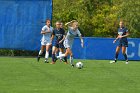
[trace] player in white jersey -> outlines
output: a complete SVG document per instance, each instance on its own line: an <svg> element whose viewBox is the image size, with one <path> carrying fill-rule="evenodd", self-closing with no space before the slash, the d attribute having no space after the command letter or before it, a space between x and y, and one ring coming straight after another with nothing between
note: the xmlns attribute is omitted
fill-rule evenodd
<svg viewBox="0 0 140 93"><path fill-rule="evenodd" d="M66 49L66 50L65 54L61 54L60 56L57 56L57 58L69 56L67 55L70 55L70 63L72 67L74 67L73 60L73 54L71 49L73 44L74 38L78 35L80 37L81 41L81 45L83 48L84 44L80 31L78 29L78 22L75 20L73 20L65 24L67 26L68 24L68 31L64 41L64 46Z"/></svg>
<svg viewBox="0 0 140 93"><path fill-rule="evenodd" d="M45 61L45 63L48 63L49 51L50 48L52 43L52 37L51 36L53 31L53 27L50 26L51 22L48 18L46 21L46 25L42 28L41 34L43 35L41 41L41 50L39 51L38 58L37 59L39 63L40 58L43 53L45 48L46 48Z"/></svg>

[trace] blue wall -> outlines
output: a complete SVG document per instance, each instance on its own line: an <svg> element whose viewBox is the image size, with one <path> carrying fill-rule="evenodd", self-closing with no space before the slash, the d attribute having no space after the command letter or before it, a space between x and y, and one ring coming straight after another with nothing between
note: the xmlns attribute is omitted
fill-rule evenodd
<svg viewBox="0 0 140 93"><path fill-rule="evenodd" d="M41 29L44 24L43 21L47 20L45 19L47 18L51 19L52 15L52 0L1 0L0 3L0 48L15 49L31 50L35 50L40 48L40 41L41 37L40 33Z"/></svg>
<svg viewBox="0 0 140 93"><path fill-rule="evenodd" d="M42 23L46 18L50 18L51 20L52 14L52 0L4 0L6 1L2 0L4 1L0 1L0 48L9 49L31 50L39 50L40 48L40 41L41 37L40 33L41 29L44 24L45 23ZM84 38L85 43L85 47L83 48L81 48L80 44L80 40L77 38L75 39L73 47L74 56L75 58L86 59L112 59L115 57L114 56L116 45L112 43L114 39L112 38L90 38L86 37L88 38ZM129 39L129 45L127 53L130 60L140 60L140 39ZM123 59L123 56L121 56L121 52L119 58L119 59Z"/></svg>
<svg viewBox="0 0 140 93"><path fill-rule="evenodd" d="M110 60L114 59L115 50L116 46L117 45L112 43L114 39L112 38L90 38L86 37L88 38L84 38L84 43L85 41L84 46L85 44L84 48L81 48L80 44L80 40L79 38L75 38L74 44L73 45L73 49L72 47L73 51L74 57L80 59L98 59L102 60L103 59ZM127 48L127 52L129 60L140 60L140 39L136 38L130 38L128 39L129 43L129 47ZM120 50L119 60L120 58L121 60L124 59Z"/></svg>

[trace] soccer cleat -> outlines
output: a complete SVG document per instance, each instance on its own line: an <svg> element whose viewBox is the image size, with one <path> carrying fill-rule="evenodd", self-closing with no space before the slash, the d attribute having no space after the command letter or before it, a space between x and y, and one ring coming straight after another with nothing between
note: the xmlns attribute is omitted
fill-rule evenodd
<svg viewBox="0 0 140 93"><path fill-rule="evenodd" d="M65 60L64 59L60 59L61 62L65 62Z"/></svg>
<svg viewBox="0 0 140 93"><path fill-rule="evenodd" d="M125 63L128 64L128 62Z"/></svg>
<svg viewBox="0 0 140 93"><path fill-rule="evenodd" d="M49 63L49 62L46 58L45 63Z"/></svg>
<svg viewBox="0 0 140 93"><path fill-rule="evenodd" d="M58 59L59 58L55 57L54 61L55 63Z"/></svg>
<svg viewBox="0 0 140 93"><path fill-rule="evenodd" d="M127 60L125 64L128 64L128 62Z"/></svg>
<svg viewBox="0 0 140 93"><path fill-rule="evenodd" d="M55 64L55 62L51 62L50 64Z"/></svg>
<svg viewBox="0 0 140 93"><path fill-rule="evenodd" d="M38 56L37 59L38 63L40 59L40 56Z"/></svg>
<svg viewBox="0 0 140 93"><path fill-rule="evenodd" d="M110 61L110 64L115 63L117 62L115 61Z"/></svg>
<svg viewBox="0 0 140 93"><path fill-rule="evenodd" d="M63 62L66 64L68 64L68 62Z"/></svg>
<svg viewBox="0 0 140 93"><path fill-rule="evenodd" d="M71 67L74 67L74 64L71 64Z"/></svg>
<svg viewBox="0 0 140 93"><path fill-rule="evenodd" d="M60 62L63 62L63 59L60 59Z"/></svg>

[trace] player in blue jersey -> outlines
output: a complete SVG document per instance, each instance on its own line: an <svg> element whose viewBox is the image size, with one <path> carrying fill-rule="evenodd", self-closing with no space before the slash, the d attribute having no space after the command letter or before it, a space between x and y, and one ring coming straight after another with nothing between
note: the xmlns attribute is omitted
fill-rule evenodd
<svg viewBox="0 0 140 93"><path fill-rule="evenodd" d="M124 28L124 22L122 21L121 20L119 24L120 26L118 29L118 34L117 38L112 42L114 43L118 43L117 44L116 50L115 57L114 61L109 62L112 63L116 63L117 61L120 49L122 48L122 53L125 59L126 63L127 64L128 64L128 60L126 52L126 48L128 47L128 42L127 37L129 34L128 30L125 26ZM116 41L117 41L118 42L116 42Z"/></svg>
<svg viewBox="0 0 140 93"><path fill-rule="evenodd" d="M41 34L43 35L41 41L41 50L39 52L37 59L37 61L39 61L41 56L43 53L45 48L46 48L45 61L45 63L48 63L49 54L49 50L51 46L52 42L52 40L51 36L53 31L53 27L50 26L51 22L48 18L46 21L46 25L42 28Z"/></svg>
<svg viewBox="0 0 140 93"><path fill-rule="evenodd" d="M58 53L60 55L65 52L65 49L63 44L63 48L56 48L55 55L56 57ZM65 62L66 65L68 63L66 62L67 60L66 61L67 58L63 60L63 58L60 58L60 62ZM65 29L63 27L63 23L61 21L60 28ZM59 50L60 50L60 51L59 52Z"/></svg>
<svg viewBox="0 0 140 93"><path fill-rule="evenodd" d="M53 31L52 35L53 39L55 37L53 44L52 53L52 63L50 64L55 64L55 60L56 62L55 58L55 54L58 48L60 53L59 52L60 56L64 51L64 47L63 42L65 38L65 32L63 28L61 26L61 22L57 21L59 22L56 22L56 27ZM64 60L66 64L67 62L67 58L65 56Z"/></svg>
<svg viewBox="0 0 140 93"><path fill-rule="evenodd" d="M82 48L84 44L80 31L78 29L78 22L75 20L73 20L69 22L64 25L68 26L68 31L64 41L64 46L66 49L66 50L65 54L63 54L59 56L57 56L57 58L64 57L68 57L66 56L70 55L70 63L72 67L74 67L73 60L73 54L71 49L73 44L74 38L77 36L79 36L81 40L81 44Z"/></svg>

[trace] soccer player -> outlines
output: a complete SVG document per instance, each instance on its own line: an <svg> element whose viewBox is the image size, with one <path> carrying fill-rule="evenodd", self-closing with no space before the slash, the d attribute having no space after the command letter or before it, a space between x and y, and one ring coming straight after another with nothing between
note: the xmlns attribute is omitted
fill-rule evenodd
<svg viewBox="0 0 140 93"><path fill-rule="evenodd" d="M122 53L125 59L127 65L128 63L128 59L126 53L126 47L128 47L128 43L127 36L129 35L128 30L125 26L124 28L124 22L122 21L121 20L119 24L120 26L118 30L118 34L117 38L113 41L113 43L117 43L115 42L118 41L117 44L116 50L115 57L114 61L109 62L112 63L116 63L117 61L120 49L122 48Z"/></svg>
<svg viewBox="0 0 140 93"><path fill-rule="evenodd" d="M55 56L57 56L58 51L60 56L63 52L64 54L65 49L63 44L63 47L60 48L60 52L58 47L57 49L56 47L55 52ZM66 60L67 62L67 57L65 60L65 57L63 61L63 58L60 58L60 62L65 62L67 64ZM64 29L63 28L63 23L61 21L60 28Z"/></svg>
<svg viewBox="0 0 140 93"><path fill-rule="evenodd" d="M57 51L58 48L59 50L59 55L61 55L64 51L63 40L64 42L65 36L65 32L63 28L61 28L61 22L56 22L56 27L53 31L52 36L54 39L54 35L56 37L54 41L53 47L52 50L52 63L50 64L55 64L56 58L55 60L55 55ZM65 56L64 61L66 63L67 63L67 59Z"/></svg>
<svg viewBox="0 0 140 93"><path fill-rule="evenodd" d="M45 61L45 63L50 63L48 62L49 54L49 50L51 46L52 42L52 37L51 36L53 31L53 27L49 26L51 25L51 21L48 19L46 20L46 24L42 29L41 34L43 35L41 41L41 50L39 52L37 60L39 63L40 58L43 53L45 48L46 48Z"/></svg>
<svg viewBox="0 0 140 93"><path fill-rule="evenodd" d="M65 54L63 54L59 56L57 56L57 58L64 57L68 57L66 56L70 55L70 63L72 67L74 67L73 60L73 54L71 49L73 44L74 38L78 35L80 37L81 41L81 45L83 48L84 44L80 31L78 29L78 22L75 20L73 20L69 22L64 25L68 26L68 31L64 41L64 46L66 49L66 50Z"/></svg>

